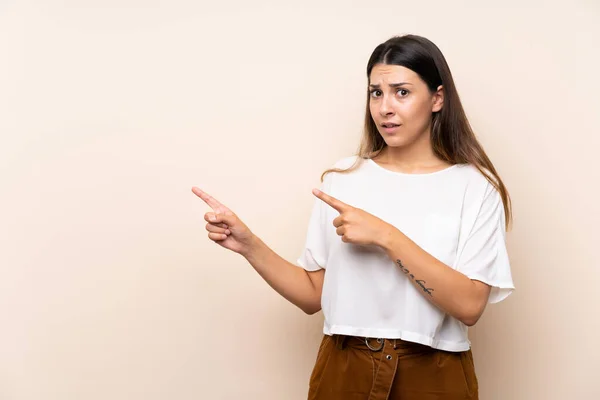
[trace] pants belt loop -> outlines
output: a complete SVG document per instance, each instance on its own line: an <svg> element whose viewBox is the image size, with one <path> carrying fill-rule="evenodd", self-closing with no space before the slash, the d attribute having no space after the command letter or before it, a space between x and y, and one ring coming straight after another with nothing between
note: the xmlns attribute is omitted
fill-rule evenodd
<svg viewBox="0 0 600 400"><path fill-rule="evenodd" d="M346 342L348 337L345 335L335 335L336 342L336 346L339 350L343 350L346 346Z"/></svg>

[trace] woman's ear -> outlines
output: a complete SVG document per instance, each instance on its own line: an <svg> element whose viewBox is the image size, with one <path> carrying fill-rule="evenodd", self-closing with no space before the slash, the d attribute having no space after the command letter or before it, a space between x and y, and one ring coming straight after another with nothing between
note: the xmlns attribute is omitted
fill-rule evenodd
<svg viewBox="0 0 600 400"><path fill-rule="evenodd" d="M437 89L435 93L433 95L433 99L432 112L437 112L441 110L443 106L444 100L444 92L443 87L441 84Z"/></svg>

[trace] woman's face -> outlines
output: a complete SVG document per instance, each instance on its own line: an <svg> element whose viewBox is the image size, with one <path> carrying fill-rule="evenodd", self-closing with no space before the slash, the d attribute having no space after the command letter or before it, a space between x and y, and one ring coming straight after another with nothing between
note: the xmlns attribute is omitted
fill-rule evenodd
<svg viewBox="0 0 600 400"><path fill-rule="evenodd" d="M394 65L378 64L373 67L369 79L369 89L370 93L369 102L370 112L379 132L388 146L393 147L405 146L423 138L424 135L429 135L432 116L432 112L437 112L442 108L443 100L443 91L441 85L435 93L431 93L425 82L413 71L405 67Z"/></svg>

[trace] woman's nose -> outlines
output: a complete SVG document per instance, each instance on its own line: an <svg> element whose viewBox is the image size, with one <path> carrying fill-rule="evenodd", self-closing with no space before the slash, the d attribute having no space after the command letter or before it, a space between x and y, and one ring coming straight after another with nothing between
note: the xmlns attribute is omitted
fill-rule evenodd
<svg viewBox="0 0 600 400"><path fill-rule="evenodd" d="M380 112L381 116L388 116L393 114L393 109L391 105L390 99L387 97L385 95L380 104Z"/></svg>

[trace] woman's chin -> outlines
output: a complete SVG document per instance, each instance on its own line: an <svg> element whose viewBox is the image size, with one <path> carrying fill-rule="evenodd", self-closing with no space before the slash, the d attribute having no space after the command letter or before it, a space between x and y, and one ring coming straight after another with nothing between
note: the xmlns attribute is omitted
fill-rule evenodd
<svg viewBox="0 0 600 400"><path fill-rule="evenodd" d="M395 136L389 137L383 136L383 138L385 142L388 147L402 147L407 145L407 142L405 138Z"/></svg>

